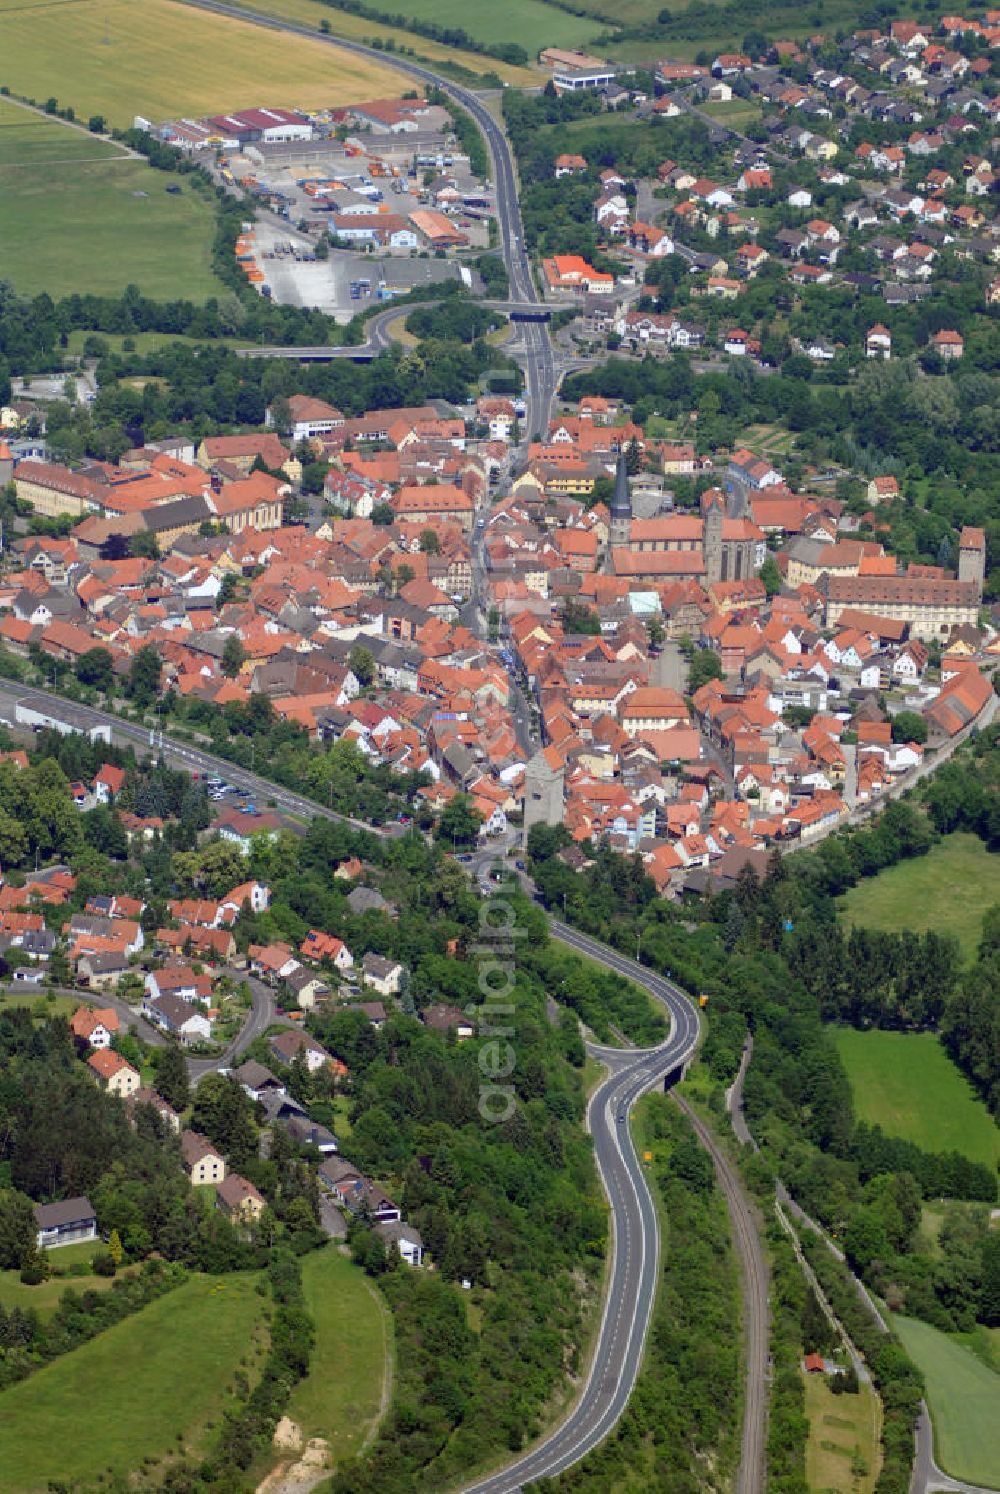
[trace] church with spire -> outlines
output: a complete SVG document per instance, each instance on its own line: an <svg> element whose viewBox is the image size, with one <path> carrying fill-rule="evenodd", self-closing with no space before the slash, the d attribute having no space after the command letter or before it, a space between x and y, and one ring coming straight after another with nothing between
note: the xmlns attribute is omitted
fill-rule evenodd
<svg viewBox="0 0 1000 1494"><path fill-rule="evenodd" d="M609 548L628 546L630 542L632 519L632 508L626 454L622 451L618 454L614 492L610 507Z"/></svg>

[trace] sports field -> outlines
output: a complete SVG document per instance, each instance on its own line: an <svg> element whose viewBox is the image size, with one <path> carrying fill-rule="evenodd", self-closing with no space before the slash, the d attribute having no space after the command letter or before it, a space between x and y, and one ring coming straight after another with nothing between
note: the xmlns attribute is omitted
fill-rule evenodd
<svg viewBox="0 0 1000 1494"><path fill-rule="evenodd" d="M1000 1488L1000 1376L949 1336L918 1320L892 1315L892 1325L907 1351L923 1373L934 1433L935 1459L941 1468L956 1478L993 1488Z"/></svg>
<svg viewBox="0 0 1000 1494"><path fill-rule="evenodd" d="M253 1275L229 1275L217 1278L199 1276L0 1394L0 1482L6 1494L35 1494L57 1480L69 1489L89 1485L107 1472L126 1478L144 1456L201 1450L209 1420L218 1424L224 1406L232 1401L227 1391L240 1361L254 1352L264 1299L257 1295Z"/></svg>
<svg viewBox="0 0 1000 1494"><path fill-rule="evenodd" d="M136 114L158 122L174 117L223 112L256 105L319 107L399 94L399 75L381 65L336 49L318 40L271 32L253 24L203 12L172 0L64 0L0 0L0 84L43 101L52 95L82 118L101 113L115 126L130 127Z"/></svg>
<svg viewBox="0 0 1000 1494"><path fill-rule="evenodd" d="M858 1394L834 1395L823 1375L805 1375L805 1408L809 1423L809 1435L806 1453L806 1475L809 1488L828 1494L869 1494L875 1485L880 1460L878 1434L879 1405L871 1384L861 1384Z"/></svg>
<svg viewBox="0 0 1000 1494"><path fill-rule="evenodd" d="M839 1026L835 1031L837 1047L851 1083L857 1117L867 1123L880 1125L886 1135L910 1140L929 1151L957 1150L971 1160L993 1167L1000 1161L1000 1131L982 1101L948 1056L934 1033L866 1032Z"/></svg>
<svg viewBox="0 0 1000 1494"><path fill-rule="evenodd" d="M182 297L198 302L226 290L211 269L211 249L215 223L212 203L195 192L190 180L152 169L144 161L118 158L103 161L45 166L40 172L0 165L0 198L4 202L2 254L3 275L24 295L47 292L55 298L71 293L120 294L130 282L155 299ZM177 195L166 192L169 184L181 187Z"/></svg>
<svg viewBox="0 0 1000 1494"><path fill-rule="evenodd" d="M374 1431L387 1399L391 1376L392 1332L389 1311L362 1271L332 1243L302 1261L303 1291L316 1328L316 1339L308 1376L294 1388L286 1413L300 1426L305 1440L316 1436L327 1440L335 1463L357 1454Z"/></svg>
<svg viewBox="0 0 1000 1494"><path fill-rule="evenodd" d="M981 936L983 915L990 906L1000 901L1000 855L990 853L979 838L971 833L957 832L946 837L925 856L906 860L856 884L841 901L841 910L848 923L892 932L907 928L919 931L932 930L957 937L966 958L972 959Z"/></svg>

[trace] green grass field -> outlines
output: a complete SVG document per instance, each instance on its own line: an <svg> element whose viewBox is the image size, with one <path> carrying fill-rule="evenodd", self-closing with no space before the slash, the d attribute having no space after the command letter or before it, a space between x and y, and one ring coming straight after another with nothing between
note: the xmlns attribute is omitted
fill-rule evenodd
<svg viewBox="0 0 1000 1494"><path fill-rule="evenodd" d="M866 1032L838 1026L835 1032L837 1047L849 1077L858 1119L880 1126L887 1135L910 1140L930 1151L957 1150L971 1160L993 1167L1000 1161L1000 1131L982 1101L949 1058L934 1033Z"/></svg>
<svg viewBox="0 0 1000 1494"><path fill-rule="evenodd" d="M9 99L0 97L0 167L17 166L28 169L53 163L87 160L102 160L123 155L119 147L59 119L47 116Z"/></svg>
<svg viewBox="0 0 1000 1494"><path fill-rule="evenodd" d="M88 338L96 337L106 344L112 354L131 352L142 354L158 351L166 347L177 345L195 347L203 343L203 339L176 334L153 332L134 332L130 337L102 332L98 333L76 328L67 335L66 351L69 356L81 356ZM247 346L247 342L232 338L212 339L214 347L220 344L233 347ZM132 345L128 350L124 345L127 341Z"/></svg>
<svg viewBox="0 0 1000 1494"><path fill-rule="evenodd" d="M117 126L130 126L137 113L155 121L258 105L314 107L347 103L399 93L399 74L375 62L340 51L318 40L274 33L249 23L203 12L169 0L143 0L140 6L125 0L78 0L54 5L42 0L0 0L3 45L0 51L0 84L43 101L52 95L83 119L97 112Z"/></svg>
<svg viewBox="0 0 1000 1494"><path fill-rule="evenodd" d="M107 1291L112 1286L112 1279L91 1274L80 1276L55 1277L36 1286L28 1286L21 1282L18 1270L0 1271L0 1306L9 1309L16 1306L23 1309L34 1308L42 1318L52 1315L64 1292L69 1289L80 1294L89 1291ZM98 1242L91 1242L90 1251L98 1249Z"/></svg>
<svg viewBox="0 0 1000 1494"><path fill-rule="evenodd" d="M40 992L32 993L26 990L0 993L0 1010L11 1010L19 1008L25 1008L31 1011L36 1021L41 1022L53 1016L71 1016L80 1003L69 996L54 996L50 999L47 995Z"/></svg>
<svg viewBox="0 0 1000 1494"><path fill-rule="evenodd" d="M933 1424L936 1460L943 1470L957 1478L994 1488L1000 1487L1000 1376L949 1336L918 1320L893 1315L892 1324L902 1343L925 1377L927 1398Z"/></svg>
<svg viewBox="0 0 1000 1494"><path fill-rule="evenodd" d="M264 1300L256 1294L253 1275L197 1278L0 1394L0 1482L6 1494L37 1494L55 1480L77 1489L108 1471L126 1477L145 1455L160 1456L203 1447L208 1421L218 1422L230 1398L226 1390L241 1359L252 1351Z"/></svg>
<svg viewBox="0 0 1000 1494"><path fill-rule="evenodd" d="M488 0L403 0L399 4L384 7L421 21L430 21L443 26L461 27L474 40L485 43L515 41L525 47L533 59L541 47L550 46L585 48L605 27L591 17L574 15L538 0L509 0L499 8Z"/></svg>
<svg viewBox="0 0 1000 1494"><path fill-rule="evenodd" d="M932 930L957 937L966 958L973 958L980 937L983 915L990 906L1000 901L1000 857L990 853L976 835L960 832L947 836L925 856L904 861L856 884L841 901L841 912L848 923L892 932L907 928L919 931Z"/></svg>
<svg viewBox="0 0 1000 1494"><path fill-rule="evenodd" d="M212 272L210 256L214 227L213 205L193 190L190 181L150 168L145 162L119 158L102 162L44 166L44 173L0 165L0 193L5 207L2 252L3 274L21 294L31 295L46 291L56 298L71 293L119 294L131 282L153 298L183 297L199 302L226 289ZM182 186L179 196L166 193L170 183Z"/></svg>
<svg viewBox="0 0 1000 1494"><path fill-rule="evenodd" d="M869 1494L874 1487L879 1465L879 1408L877 1398L871 1386L862 1383L858 1395L834 1395L824 1377L817 1374L805 1376L805 1409L809 1422L809 1436L806 1453L806 1475L809 1488L827 1494Z"/></svg>
<svg viewBox="0 0 1000 1494"><path fill-rule="evenodd" d="M316 1341L308 1376L294 1388L286 1413L301 1427L304 1438L323 1437L328 1441L335 1463L357 1454L374 1431L382 1411L383 1389L391 1372L392 1341L389 1314L381 1298L360 1269L332 1243L303 1261L303 1284L307 1305L316 1325Z"/></svg>
<svg viewBox="0 0 1000 1494"><path fill-rule="evenodd" d="M240 0L244 8L301 22L319 28L321 21L326 21L333 36L364 41L370 38L392 38L397 44L401 39L399 29L323 5L321 0ZM485 55L447 46L412 33L404 39L421 61L454 63L478 75L493 71L509 84L516 86L538 85L539 77L537 70L507 64Z"/></svg>

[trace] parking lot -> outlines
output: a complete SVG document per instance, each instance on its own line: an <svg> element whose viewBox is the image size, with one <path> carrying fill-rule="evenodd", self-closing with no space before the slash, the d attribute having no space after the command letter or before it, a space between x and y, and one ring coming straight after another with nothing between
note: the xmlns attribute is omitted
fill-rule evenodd
<svg viewBox="0 0 1000 1494"><path fill-rule="evenodd" d="M230 186L239 183L254 193L260 206L256 230L257 261L270 294L276 303L317 308L344 324L373 300L387 299L421 286L462 277L459 256L473 257L489 244L488 213L493 201L492 189L471 175L466 157L455 154L449 138L439 134L408 141L396 137L362 136L363 148L333 138L282 152L250 147L219 162L220 179ZM419 248L332 248L326 260L315 259L315 245L338 212L350 217L392 215L409 225L411 213L425 211L441 212L468 241L468 248L440 257L423 238Z"/></svg>
<svg viewBox="0 0 1000 1494"><path fill-rule="evenodd" d="M260 266L276 303L317 308L344 324L374 300L389 299L422 285L431 285L464 278L474 287L479 278L464 271L460 261L413 254L405 256L331 249L327 260L315 260L315 240L274 219L261 217L255 226ZM358 294L352 298L352 283Z"/></svg>

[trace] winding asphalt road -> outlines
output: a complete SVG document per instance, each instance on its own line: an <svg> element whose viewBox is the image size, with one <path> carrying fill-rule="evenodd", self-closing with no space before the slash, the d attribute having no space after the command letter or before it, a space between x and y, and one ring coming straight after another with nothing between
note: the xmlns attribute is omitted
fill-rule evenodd
<svg viewBox="0 0 1000 1494"><path fill-rule="evenodd" d="M573 1410L554 1432L506 1470L470 1485L466 1494L513 1494L525 1484L563 1472L601 1442L624 1412L639 1372L659 1277L659 1232L656 1210L626 1122L635 1101L685 1064L695 1050L699 1034L699 1018L687 995L668 981L552 917L551 934L567 946L642 984L668 1011L672 1027L667 1042L652 1050L590 1049L612 1071L592 1095L587 1114L597 1165L610 1202L614 1233L612 1261L595 1353Z"/></svg>
<svg viewBox="0 0 1000 1494"><path fill-rule="evenodd" d="M431 69L396 54L375 50L343 37L328 36L311 27L216 0L184 0L187 4L275 31L304 36L397 69L402 73L442 92L472 117L482 133L493 164L501 254L508 274L510 297L513 302L535 304L539 300L525 247L513 157L505 133L485 103L475 92L438 75ZM547 425L556 383L553 351L546 323L523 323L524 360L528 414L527 426L531 436L543 432Z"/></svg>

